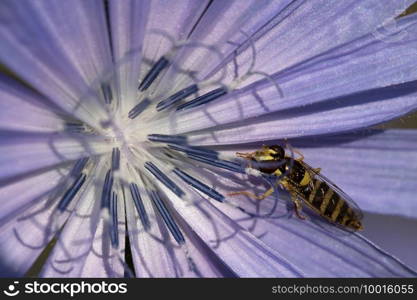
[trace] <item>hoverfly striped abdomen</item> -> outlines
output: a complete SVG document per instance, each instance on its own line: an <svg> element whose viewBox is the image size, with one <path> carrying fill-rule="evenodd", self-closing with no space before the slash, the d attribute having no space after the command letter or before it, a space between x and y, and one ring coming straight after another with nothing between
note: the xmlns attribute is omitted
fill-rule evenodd
<svg viewBox="0 0 417 300"><path fill-rule="evenodd" d="M357 230L361 228L358 218L353 209L349 205L346 199L341 195L331 186L326 182L314 177L312 178L311 183L307 189L304 189L303 195L308 204L321 215L330 221L338 224L342 226L350 227L353 229Z"/></svg>

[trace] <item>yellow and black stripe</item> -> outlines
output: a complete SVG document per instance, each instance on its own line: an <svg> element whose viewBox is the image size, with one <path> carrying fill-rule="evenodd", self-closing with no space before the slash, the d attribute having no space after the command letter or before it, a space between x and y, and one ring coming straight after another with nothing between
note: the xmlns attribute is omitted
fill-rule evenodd
<svg viewBox="0 0 417 300"><path fill-rule="evenodd" d="M311 184L309 189L304 189L303 194L305 196L305 200L321 214L329 219L333 222L343 225L347 225L349 221L354 218L352 211L345 200L325 182L315 178L312 180L313 184Z"/></svg>

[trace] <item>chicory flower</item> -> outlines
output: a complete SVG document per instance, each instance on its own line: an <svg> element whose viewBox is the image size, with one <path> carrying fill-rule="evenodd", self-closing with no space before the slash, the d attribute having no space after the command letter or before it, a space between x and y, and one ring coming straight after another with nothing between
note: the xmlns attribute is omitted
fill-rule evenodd
<svg viewBox="0 0 417 300"><path fill-rule="evenodd" d="M2 210L0 216L0 253L3 275L24 275L34 263L44 262L39 275L49 277L119 277L128 276L151 277L340 277L417 276L415 271L356 232L351 234L332 233L332 225L313 215L302 221L294 215L285 191L279 191L263 201L228 196L231 192L247 190L259 193L269 185L235 157L235 152L249 152L284 139L304 154L306 162L319 168L352 197L363 211L417 217L416 189L417 132L413 130L364 130L369 127L400 117L417 108L417 14L397 18L413 1L350 0L344 1L315 0L245 1L100 1L4 1L0 2L0 60L21 82L6 75L0 76L0 166L0 190Z"/></svg>

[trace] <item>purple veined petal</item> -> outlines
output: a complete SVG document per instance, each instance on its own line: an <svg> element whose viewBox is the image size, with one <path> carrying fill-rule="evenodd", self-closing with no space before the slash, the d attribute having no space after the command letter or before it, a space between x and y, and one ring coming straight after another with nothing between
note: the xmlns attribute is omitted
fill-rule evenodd
<svg viewBox="0 0 417 300"><path fill-rule="evenodd" d="M366 230L361 234L375 243L388 252L399 258L410 267L417 271L417 262L413 252L409 250L417 248L417 241L409 237L414 235L417 224L417 220L415 219L406 218L395 216L391 216L368 213L364 213L363 223Z"/></svg>
<svg viewBox="0 0 417 300"><path fill-rule="evenodd" d="M215 1L210 4L204 13L190 36L188 41L190 44L197 43L215 47L218 51L222 53L222 57L211 51L202 47L186 47L180 54L175 63L183 69L195 71L198 78L202 79L206 76L217 66L222 63L223 57L230 54L246 41L248 37L253 35L267 24L287 6L291 1L287 0L281 1L252 1ZM189 83L190 79L185 75L177 74L174 80L185 86L184 81Z"/></svg>
<svg viewBox="0 0 417 300"><path fill-rule="evenodd" d="M2 171L0 175L0 182L6 182L15 180L45 169L67 162L69 162L84 157L109 152L111 149L104 138L94 138L89 136L46 134L23 134L19 135L11 132L1 133L0 140L0 163L2 167Z"/></svg>
<svg viewBox="0 0 417 300"><path fill-rule="evenodd" d="M193 145L213 145L246 143L304 136L342 133L351 130L356 130L385 122L402 116L415 110L417 106L417 89L416 82L411 82L407 84L386 88L382 90L370 91L361 94L349 96L350 106L339 106L340 101L333 101L309 107L300 108L286 112L272 114L267 116L240 122L232 126L221 127L217 130L189 134L188 141Z"/></svg>
<svg viewBox="0 0 417 300"><path fill-rule="evenodd" d="M276 112L276 119L286 119L286 112L289 112L288 116L308 115L309 111L315 113L328 110L330 116L332 108L349 111L356 106L366 113L368 103L370 108L381 105L385 107L369 121L369 124L381 122L414 109L417 103L413 100L414 96L409 97L405 94L415 92L413 88L417 77L416 69L417 53L416 26L417 16L413 15L398 22L398 32L407 32L400 42L388 43L377 39L372 35L368 35L338 48L332 50L282 73L277 74L272 78L278 83L279 87L274 86L268 79L225 96L221 99L199 108L175 115L175 129L178 133L231 123L245 119L270 114ZM408 100L395 96L396 92L399 96L406 95ZM392 111L386 110L390 106L394 107ZM304 125L309 125L309 121L305 120ZM306 127L301 129L307 131Z"/></svg>
<svg viewBox="0 0 417 300"><path fill-rule="evenodd" d="M138 101L137 97L138 77L140 82L153 65L161 56L166 55L171 51L174 46L171 41L177 42L186 38L190 32L209 1L189 1L169 2L156 0L158 1L114 1L110 2L110 18L112 34L112 41L115 59L116 62L129 61L128 63L121 63L120 67L117 71L121 86L120 89L123 99L122 104L122 111L130 110Z"/></svg>
<svg viewBox="0 0 417 300"><path fill-rule="evenodd" d="M149 14L149 1L128 1L110 1L109 5L112 48L115 62L119 62L124 59L128 59L130 63L122 63L116 70L117 81L119 86L119 97L124 101L120 101L121 111L125 114L137 101L136 97L141 60L143 44L147 19Z"/></svg>
<svg viewBox="0 0 417 300"><path fill-rule="evenodd" d="M93 249L93 245L96 238L101 240L101 237L96 235L99 225L102 224L99 198L97 197L98 191L102 187L107 169L104 159L101 159L97 164L83 190L78 196L79 200L76 205L64 227L60 233L57 242L43 267L41 274L42 277L79 277L84 269L85 261ZM103 255L104 260L108 261L111 256ZM98 254L103 254L102 249L98 248ZM95 266L98 268L104 268L103 264ZM85 270L87 277L89 269Z"/></svg>
<svg viewBox="0 0 417 300"><path fill-rule="evenodd" d="M0 97L3 101L0 101L0 130L12 130L38 132L53 132L62 129L64 121L51 111L47 109L47 106L42 106L43 98L22 85L0 74Z"/></svg>
<svg viewBox="0 0 417 300"><path fill-rule="evenodd" d="M152 62L156 62L161 56L167 56L172 49L181 41L186 40L205 10L210 1L206 0L194 1L190 0L186 0L178 2L166 2L162 0L159 0L150 2L149 12L147 17L148 21L146 25L146 32L143 44L143 58ZM141 71L141 79L153 65L148 64L143 66L144 67Z"/></svg>
<svg viewBox="0 0 417 300"><path fill-rule="evenodd" d="M56 215L56 203L54 196L54 190L52 186L58 184L65 173L66 169L56 169L33 178L2 188L3 202L8 202L3 204L3 208L7 211L7 215L2 216L0 227L0 263L2 266L1 276L23 276L29 269L54 236L57 228L61 227L67 219L68 214ZM19 192L13 194L13 196L6 198L11 190L19 188ZM13 206L18 207L13 211L9 211ZM35 182L40 179L43 179L43 183ZM46 179L49 184L45 184Z"/></svg>
<svg viewBox="0 0 417 300"><path fill-rule="evenodd" d="M221 207L221 204L214 204L241 226L249 230L267 245L272 248L304 273L305 277L415 277L417 273L395 258L378 247L359 234L337 235L326 230L309 220L300 220L293 214L289 219L287 216L281 217L286 210L284 202L278 202L277 218L254 219L235 209ZM266 200L265 207L273 205L272 201Z"/></svg>
<svg viewBox="0 0 417 300"><path fill-rule="evenodd" d="M210 1L204 0L197 1L189 0L174 2L167 2L162 0L150 1L150 9L148 17L148 22L146 28L146 33L144 41L143 55L147 59L155 62L162 56L168 54L174 45L172 45L172 41L177 42L187 39L188 36L191 32ZM151 67L149 66L143 70L142 75ZM171 40L168 39L159 33L162 33L170 38Z"/></svg>
<svg viewBox="0 0 417 300"><path fill-rule="evenodd" d="M48 244L52 237L47 229L49 219L52 212L52 207L46 211L40 214L28 221L15 222L11 222L1 229L0 242L0 258L2 267L1 276L23 276L29 269L35 260ZM32 210L35 210L39 207L36 207Z"/></svg>
<svg viewBox="0 0 417 300"><path fill-rule="evenodd" d="M187 248L181 247L174 241L165 227L160 217L155 210L140 178L133 178L138 187L139 193L149 220L150 227L146 231L142 223L139 215L128 187L124 190L126 191L126 209L130 244L136 277L215 277L222 276L223 270L217 265L207 258L207 251L195 237L186 236L187 244ZM197 273L189 267L189 258L191 258L197 267ZM189 252L187 257L185 250ZM126 178L130 177L125 174Z"/></svg>
<svg viewBox="0 0 417 300"><path fill-rule="evenodd" d="M125 209L123 201L118 201L118 225L119 245L117 250L121 253L119 258L111 249L111 244L108 229L108 224L101 220L97 228L91 250L85 259L83 268L79 276L84 278L85 277L89 278L94 277L94 278L101 277L99 278L108 277L124 277L125 273L124 259L125 243Z"/></svg>
<svg viewBox="0 0 417 300"><path fill-rule="evenodd" d="M352 0L334 3L330 3L325 0L315 1L294 1L280 14L252 37L258 55L254 69L268 74L273 74L327 51L333 48L354 40L366 34L371 33L377 38L389 42L390 38L389 31L387 37L385 32L380 32L377 28L383 27L390 31L397 26L395 18L399 15L415 1L411 0L389 1L367 0L363 1L359 4L356 0ZM237 58L237 62L229 62L230 69L234 68L233 64L237 64L242 67L252 63L252 51L248 42L236 51L240 52L246 48ZM260 76L252 76L241 84L246 84L258 80ZM225 81L229 82L234 78L230 71Z"/></svg>
<svg viewBox="0 0 417 300"><path fill-rule="evenodd" d="M155 212L147 195L143 189L139 188L141 198L147 214L150 220L151 227L146 232L134 203L128 187L126 189L126 208L129 238L131 247L132 257L135 269L135 273L137 277L178 277L183 274L182 266L178 260L178 251L175 251L171 240L167 232L162 232L161 229L156 220Z"/></svg>
<svg viewBox="0 0 417 300"><path fill-rule="evenodd" d="M0 215L0 226L26 209L30 208L35 202L42 201L48 194L56 189L59 182L65 177L69 170L53 169L55 170L50 170L35 176L29 177L8 185L0 187L0 191L2 207Z"/></svg>
<svg viewBox="0 0 417 300"><path fill-rule="evenodd" d="M265 244L236 223L228 218L220 211L214 208L210 203L205 200L197 203L189 204L174 196L171 191L161 187L166 193L172 206L178 214L193 230L233 272L240 277L298 277L303 276L302 272L290 262L281 255Z"/></svg>
<svg viewBox="0 0 417 300"><path fill-rule="evenodd" d="M104 110L93 101L83 101L82 108L74 112L79 104L79 99L87 93L91 84L111 64L111 58L103 1L72 1L61 3L54 1L6 1L1 2L0 29L0 37L2 41L2 46L0 50L0 60L22 78L35 87L57 105L70 114L74 113L79 118L97 124L100 116L104 116ZM94 107L95 115L87 113Z"/></svg>

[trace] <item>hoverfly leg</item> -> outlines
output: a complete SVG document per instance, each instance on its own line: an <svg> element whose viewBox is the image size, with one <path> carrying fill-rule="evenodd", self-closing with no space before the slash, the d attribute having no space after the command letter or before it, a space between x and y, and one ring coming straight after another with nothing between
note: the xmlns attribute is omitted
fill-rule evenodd
<svg viewBox="0 0 417 300"><path fill-rule="evenodd" d="M272 195L273 191L274 193L274 189L272 186L271 188L267 190L267 191L257 198L258 200L262 200L271 195Z"/></svg>
<svg viewBox="0 0 417 300"><path fill-rule="evenodd" d="M294 204L294 210L297 217L302 220L305 220L306 218L305 216L301 214L302 208L302 204L300 200L294 192L290 191L291 199Z"/></svg>
<svg viewBox="0 0 417 300"><path fill-rule="evenodd" d="M321 172L321 168L314 168L312 169L314 173L319 174Z"/></svg>
<svg viewBox="0 0 417 300"><path fill-rule="evenodd" d="M250 198L257 198L257 195L254 194L250 192L246 191L236 191L238 192L227 193L227 196L233 196L244 195Z"/></svg>
<svg viewBox="0 0 417 300"><path fill-rule="evenodd" d="M256 152L252 152L246 153L236 152L236 156L247 159L251 159L255 156Z"/></svg>
<svg viewBox="0 0 417 300"><path fill-rule="evenodd" d="M231 196L244 195L250 198L258 200L262 200L269 196L274 192L274 188L271 187L271 188L266 191L266 192L259 196L247 191L241 191L229 193L226 195Z"/></svg>
<svg viewBox="0 0 417 300"><path fill-rule="evenodd" d="M302 210L302 206L299 200L297 199L295 200L293 200L295 204L295 212L298 218L302 220L304 220L307 218L299 212L303 211Z"/></svg>

